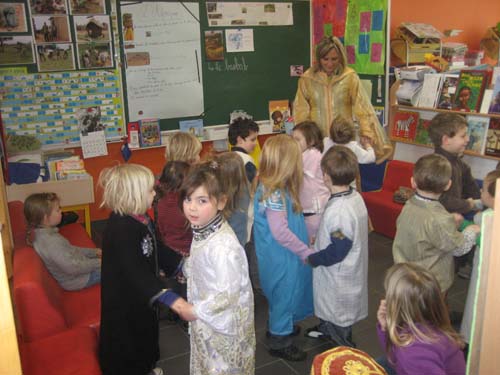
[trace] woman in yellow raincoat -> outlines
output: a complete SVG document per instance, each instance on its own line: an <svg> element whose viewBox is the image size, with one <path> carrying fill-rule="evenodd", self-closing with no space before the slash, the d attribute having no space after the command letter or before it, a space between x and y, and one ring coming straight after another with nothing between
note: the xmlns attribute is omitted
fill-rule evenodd
<svg viewBox="0 0 500 375"><path fill-rule="evenodd" d="M345 49L337 37L324 37L316 47L316 63L304 73L299 80L298 87L294 103L294 119L297 124L308 119L316 122L320 127L325 137L329 136L329 130L332 123L337 117L354 118L359 124L359 135L370 139L377 157L377 162L381 162L389 157L392 152L392 147L385 132L378 119L368 96L362 87L358 75L352 68L348 67Z"/></svg>

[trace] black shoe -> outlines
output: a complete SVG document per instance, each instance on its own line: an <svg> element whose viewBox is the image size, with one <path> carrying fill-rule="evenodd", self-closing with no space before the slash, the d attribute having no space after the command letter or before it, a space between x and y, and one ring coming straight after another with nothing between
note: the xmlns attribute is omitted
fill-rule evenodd
<svg viewBox="0 0 500 375"><path fill-rule="evenodd" d="M295 325L294 324L292 333L286 336L294 337L299 335L301 331L301 327L297 325ZM268 329L266 332L266 337L269 338L272 336L272 335Z"/></svg>
<svg viewBox="0 0 500 375"><path fill-rule="evenodd" d="M321 332L318 325L315 326L307 329L304 335L306 337L315 339L326 338L326 335Z"/></svg>
<svg viewBox="0 0 500 375"><path fill-rule="evenodd" d="M284 359L288 361L302 361L306 359L307 355L307 353L299 349L294 345L289 346L282 349L270 349L269 352L271 356L278 357Z"/></svg>

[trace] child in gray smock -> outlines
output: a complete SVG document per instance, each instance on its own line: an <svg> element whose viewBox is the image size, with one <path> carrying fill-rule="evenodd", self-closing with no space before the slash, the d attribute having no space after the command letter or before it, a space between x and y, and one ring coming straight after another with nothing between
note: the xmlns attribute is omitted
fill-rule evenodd
<svg viewBox="0 0 500 375"><path fill-rule="evenodd" d="M44 263L50 273L58 282L64 290L77 290L94 285L100 282L101 250L94 248L85 248L74 246L60 234L57 226L60 222L62 217L58 196L54 193L37 193L29 196L24 203L24 213L28 226L27 241L30 245L30 238L31 230L34 229L34 236L33 247Z"/></svg>

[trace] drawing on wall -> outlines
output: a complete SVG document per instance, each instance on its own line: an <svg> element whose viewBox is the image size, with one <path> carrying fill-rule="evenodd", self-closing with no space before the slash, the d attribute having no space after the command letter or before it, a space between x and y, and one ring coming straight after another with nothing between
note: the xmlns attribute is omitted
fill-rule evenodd
<svg viewBox="0 0 500 375"><path fill-rule="evenodd" d="M226 41L226 50L228 53L233 52L250 52L254 51L254 44L253 29L228 29L225 31Z"/></svg>
<svg viewBox="0 0 500 375"><path fill-rule="evenodd" d="M71 42L71 34L69 28L68 16L46 15L39 15L32 18L35 41L37 44L44 43L66 43Z"/></svg>
<svg viewBox="0 0 500 375"><path fill-rule="evenodd" d="M35 60L32 40L31 36L18 36L0 37L0 65L33 64Z"/></svg>
<svg viewBox="0 0 500 375"><path fill-rule="evenodd" d="M109 16L105 15L93 15L91 16L74 16L73 18L76 38L77 42L87 42L91 41L100 42L106 42L110 41L110 20Z"/></svg>
<svg viewBox="0 0 500 375"><path fill-rule="evenodd" d="M30 6L32 15L41 14L68 14L66 0L30 0Z"/></svg>
<svg viewBox="0 0 500 375"><path fill-rule="evenodd" d="M364 2L349 0L348 5L344 43L346 49L348 61L348 65L354 69L359 73L368 74L384 74L385 54L385 34L387 10L387 0L372 0Z"/></svg>
<svg viewBox="0 0 500 375"><path fill-rule="evenodd" d="M77 51L79 69L87 69L100 68L113 67L112 54L112 48L110 43L80 43L76 46L78 46L78 53Z"/></svg>
<svg viewBox="0 0 500 375"><path fill-rule="evenodd" d="M71 9L71 14L105 14L105 0L69 0L70 5Z"/></svg>
<svg viewBox="0 0 500 375"><path fill-rule="evenodd" d="M125 54L126 58L127 66L145 66L150 65L150 54L147 52L128 52Z"/></svg>
<svg viewBox="0 0 500 375"><path fill-rule="evenodd" d="M335 36L343 40L345 33L345 29L347 9L347 0L313 0L312 5L313 29L313 45L317 45L324 36Z"/></svg>
<svg viewBox="0 0 500 375"><path fill-rule="evenodd" d="M204 36L205 40L205 53L207 61L220 61L224 60L224 48L222 30L214 30L212 31L206 31Z"/></svg>
<svg viewBox="0 0 500 375"><path fill-rule="evenodd" d="M75 70L75 68L72 44L45 44L41 45L37 45L36 48L38 71L43 71Z"/></svg>
<svg viewBox="0 0 500 375"><path fill-rule="evenodd" d="M133 15L129 13L125 13L122 15L123 33L123 37L124 41L133 41L134 39Z"/></svg>
<svg viewBox="0 0 500 375"><path fill-rule="evenodd" d="M28 30L27 26L25 8L23 3L0 3L0 33L10 32L27 32Z"/></svg>

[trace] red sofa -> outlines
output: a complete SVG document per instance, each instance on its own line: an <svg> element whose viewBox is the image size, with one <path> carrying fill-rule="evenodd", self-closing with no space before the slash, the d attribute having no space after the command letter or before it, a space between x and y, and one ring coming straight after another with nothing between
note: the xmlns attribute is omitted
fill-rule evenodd
<svg viewBox="0 0 500 375"><path fill-rule="evenodd" d="M395 238L396 228L396 221L404 205L393 202L393 194L400 186L411 187L411 178L413 174L413 170L414 164L407 162L396 160L392 160L387 163L386 171L381 190L361 193L364 200L375 232L379 233L391 238Z"/></svg>
<svg viewBox="0 0 500 375"><path fill-rule="evenodd" d="M9 210L15 243L13 262L13 298L19 324L18 328L21 357L24 375L100 374L97 357L98 331L100 320L100 285L95 286L78 291L64 291L50 274L34 249L26 245L24 238L25 230L22 202L9 202ZM82 225L76 223L63 226L59 232L75 245L85 247L95 247Z"/></svg>

